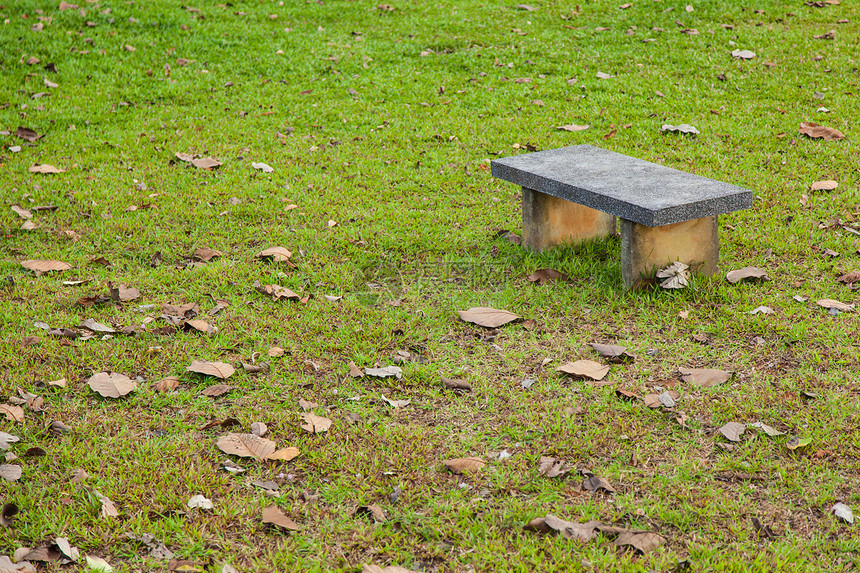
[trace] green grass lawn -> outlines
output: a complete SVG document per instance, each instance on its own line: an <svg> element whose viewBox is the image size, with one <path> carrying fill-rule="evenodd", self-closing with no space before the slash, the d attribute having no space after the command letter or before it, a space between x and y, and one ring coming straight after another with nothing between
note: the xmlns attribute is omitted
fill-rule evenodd
<svg viewBox="0 0 860 573"><path fill-rule="evenodd" d="M860 508L857 313L829 314L815 300L857 301L856 292L835 278L860 268L858 174L858 8L853 4L670 2L489 2L246 1L214 2L83 0L79 5L10 0L0 7L0 232L1 393L24 411L8 410L0 430L21 438L5 450L22 477L0 483L1 501L21 510L0 533L0 556L66 539L85 556L105 558L117 571L360 571L369 564L423 571L853 571L860 565L860 536L830 512L836 501ZM507 239L507 231L520 232L520 190L488 173L494 157L587 143L754 190L754 207L720 217L721 273L676 292L622 289L618 237L531 255ZM548 515L658 533L666 543L644 554L614 544L610 533L585 542L523 529L531 519ZM263 462L224 454L215 443L229 433L247 433L261 421L278 448L297 447L295 459ZM564 361L599 358L589 343L621 343L637 356L633 363L612 365L605 384L573 379L555 371ZM462 322L456 312L475 305L506 309L528 319L493 331ZM194 359L235 364L228 393L209 398L200 391L222 381L185 370ZM136 379L138 389L119 399L100 397L86 381L103 370ZM215 334L172 327L162 305L195 303ZM706 389L680 381L679 367L730 369L732 380ZM769 424L786 435L770 437L752 427L733 445L717 431L727 422ZM350 361L362 368L395 364L407 352L402 378L350 377ZM140 289L136 300L83 305L81 298L108 294L108 281ZM724 272L751 264L767 270L770 281L731 285ZM300 398L317 404L310 411L333 421L327 433L305 432ZM798 134L801 121L840 129L846 139L828 142ZM681 394L674 410L649 409L640 397L668 389ZM274 504L300 527L290 532L262 523L263 509ZM255 291L254 282L283 285L305 300L272 300ZM441 462L470 456L487 462L479 471L456 476ZM558 269L572 280L538 286L525 278L540 267ZM567 461L570 473L551 479L537 472L542 455ZM63 260L72 268L36 276L21 260ZM293 264L260 261L254 254L277 245L290 250ZM606 478L616 492L583 489L583 470ZM153 557L139 538L149 533L175 555ZM87 318L115 329L114 335L82 336ZM175 154L216 158L218 169L198 169ZM466 379L473 391L459 394L442 386L441 377ZM663 123L697 127L696 137L660 132ZM223 253L205 264L192 255L203 246ZM186 506L198 493L212 500L212 511ZM357 509L374 503L386 517L378 523ZM74 329L77 339L53 335L38 325ZM270 371L251 374L239 365L266 361ZM113 500L118 516L102 515L101 495ZM276 481L279 497L268 496L256 481ZM809 190L819 180L839 181L833 191ZM55 175L28 171L44 163L65 171ZM35 142L15 136L19 126L36 131ZM180 381L172 392L156 387L167 376ZM753 50L754 59L733 59L732 50ZM591 126L577 133L556 129L568 123ZM792 437L810 440L806 447L789 449ZM30 211L29 227L11 205ZM641 399L623 400L615 390L634 392ZM381 397L412 402L395 409ZM774 314L749 314L763 304ZM227 459L245 472L225 471ZM90 477L71 481L78 468Z"/></svg>

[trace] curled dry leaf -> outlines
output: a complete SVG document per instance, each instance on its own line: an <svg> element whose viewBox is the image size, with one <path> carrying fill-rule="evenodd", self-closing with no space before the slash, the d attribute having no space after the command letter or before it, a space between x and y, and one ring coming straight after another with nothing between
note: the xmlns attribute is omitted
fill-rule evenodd
<svg viewBox="0 0 860 573"><path fill-rule="evenodd" d="M741 436L745 431L746 427L742 424L735 422L728 422L718 430L724 437L733 442L739 442Z"/></svg>
<svg viewBox="0 0 860 573"><path fill-rule="evenodd" d="M766 271L756 267L748 266L740 269L729 271L726 276L726 278L730 283L735 284L744 280L752 281L759 280L766 280L768 276Z"/></svg>
<svg viewBox="0 0 860 573"><path fill-rule="evenodd" d="M539 461L538 474L551 478L563 476L573 469L572 465L562 460L546 456L542 456Z"/></svg>
<svg viewBox="0 0 860 573"><path fill-rule="evenodd" d="M680 393L676 391L664 391L663 393L659 394L654 393L648 394L643 397L643 401L648 408L657 408L662 407L669 408L673 408L680 397Z"/></svg>
<svg viewBox="0 0 860 573"><path fill-rule="evenodd" d="M755 53L749 50L741 50L737 49L733 50L731 54L733 58L738 59L753 59L756 55Z"/></svg>
<svg viewBox="0 0 860 573"><path fill-rule="evenodd" d="M242 364L243 370L249 373L266 373L270 372L270 367L269 363L265 362L261 362L257 364L249 364L243 362Z"/></svg>
<svg viewBox="0 0 860 573"><path fill-rule="evenodd" d="M601 357L613 362L631 362L635 359L635 355L627 352L627 348L623 346L617 345L594 343L589 344Z"/></svg>
<svg viewBox="0 0 860 573"><path fill-rule="evenodd" d="M837 281L841 282L845 284L851 284L855 283L860 282L860 271L851 271L844 274L837 278Z"/></svg>
<svg viewBox="0 0 860 573"><path fill-rule="evenodd" d="M615 490L611 484L604 477L593 475L589 475L582 481L582 487L590 491L595 492L602 489L608 492L615 492Z"/></svg>
<svg viewBox="0 0 860 573"><path fill-rule="evenodd" d="M678 261L668 266L657 271L656 278L663 279L659 284L660 288L669 289L679 289L687 287L689 284L688 278L690 277L689 266Z"/></svg>
<svg viewBox="0 0 860 573"><path fill-rule="evenodd" d="M0 450L6 450L10 448L12 443L20 442L20 437L4 432L0 432Z"/></svg>
<svg viewBox="0 0 860 573"><path fill-rule="evenodd" d="M811 184L810 189L812 191L830 191L835 190L838 186L838 182L834 180L821 180L823 181L818 181Z"/></svg>
<svg viewBox="0 0 860 573"><path fill-rule="evenodd" d="M23 422L24 418L24 410L20 406L8 404L0 404L0 416L4 417L8 420L12 422Z"/></svg>
<svg viewBox="0 0 860 573"><path fill-rule="evenodd" d="M786 448L790 450L795 450L804 448L811 444L812 439L808 437L804 438L799 438L795 436L789 439L786 443Z"/></svg>
<svg viewBox="0 0 860 573"><path fill-rule="evenodd" d="M137 389L137 383L125 375L113 372L99 372L88 379L87 382L91 389L104 397L117 398L124 396Z"/></svg>
<svg viewBox="0 0 860 573"><path fill-rule="evenodd" d="M259 170L265 173L270 173L274 171L274 169L270 166L264 163L252 162L252 168Z"/></svg>
<svg viewBox="0 0 860 573"><path fill-rule="evenodd" d="M810 122L802 122L800 124L799 133L807 136L811 138L819 138L825 141L831 141L840 140L846 137L841 132L833 128L822 126L818 124Z"/></svg>
<svg viewBox="0 0 860 573"><path fill-rule="evenodd" d="M830 510L837 518L839 520L845 523L853 524L854 520L853 512L850 507L845 504L841 502L837 502Z"/></svg>
<svg viewBox="0 0 860 573"><path fill-rule="evenodd" d="M816 304L824 308L831 309L835 309L841 312L849 312L855 310L855 305L851 304L847 304L837 300L831 299L821 299L817 301L816 300Z"/></svg>
<svg viewBox="0 0 860 573"><path fill-rule="evenodd" d="M365 368L364 374L375 377L385 378L393 376L398 379L402 379L402 369L394 365L377 368Z"/></svg>
<svg viewBox="0 0 860 573"><path fill-rule="evenodd" d="M28 220L32 218L32 213L28 210L24 208L19 204L11 204L12 211L19 215L22 219Z"/></svg>
<svg viewBox="0 0 860 573"><path fill-rule="evenodd" d="M574 362L568 362L559 366L556 370L560 372L566 373L576 377L589 378L593 380L600 380L604 378L609 371L609 367L590 360L578 360Z"/></svg>
<svg viewBox="0 0 860 573"><path fill-rule="evenodd" d="M321 433L327 431L331 426L333 420L320 416L318 416L312 413L303 413L301 416L305 423L301 424L301 428L312 434Z"/></svg>
<svg viewBox="0 0 860 573"><path fill-rule="evenodd" d="M731 379L734 374L732 371L725 371L717 369L697 369L681 367L678 369L682 375L681 377L683 381L701 387L709 387L718 385Z"/></svg>
<svg viewBox="0 0 860 573"><path fill-rule="evenodd" d="M470 392L472 389L471 385L465 380L459 379L452 379L444 377L440 377L444 387L449 389Z"/></svg>
<svg viewBox="0 0 860 573"><path fill-rule="evenodd" d="M551 513L544 517L539 517L532 520L523 528L528 531L535 531L541 533L552 533L559 534L568 539L571 539L588 542L595 538L597 534L597 528L601 525L599 521L589 521L585 523L573 522L561 519Z"/></svg>
<svg viewBox="0 0 860 573"><path fill-rule="evenodd" d="M349 371L349 375L353 378L361 378L364 374L362 370L356 365L354 361L350 361L348 364Z"/></svg>
<svg viewBox="0 0 860 573"><path fill-rule="evenodd" d="M214 508L213 504L211 500L202 495L198 494L190 498L187 503L187 506L192 509L197 508L205 510L211 510Z"/></svg>
<svg viewBox="0 0 860 573"><path fill-rule="evenodd" d="M251 433L257 436L264 437L268 432L268 428L266 424L262 422L253 422L250 427Z"/></svg>
<svg viewBox="0 0 860 573"><path fill-rule="evenodd" d="M70 264L61 261L51 260L25 260L20 263L24 268L33 271L37 276L47 272L60 272L73 268Z"/></svg>
<svg viewBox="0 0 860 573"><path fill-rule="evenodd" d="M291 264L290 260L292 253L284 247L275 246L256 253L254 256L259 259L280 262L285 262Z"/></svg>
<svg viewBox="0 0 860 573"><path fill-rule="evenodd" d="M131 287L121 284L116 287L109 281L108 283L109 291L111 298L114 302L126 302L134 300L140 297L140 292L137 288Z"/></svg>
<svg viewBox="0 0 860 573"><path fill-rule="evenodd" d="M170 392L174 390L178 387L179 383L179 379L175 377L166 377L154 383L153 386L158 392Z"/></svg>
<svg viewBox="0 0 860 573"><path fill-rule="evenodd" d="M227 379L235 373L235 370L233 366L227 363L218 362L200 361L194 360L190 366L186 367L187 371L193 372L205 375L214 376L221 379Z"/></svg>
<svg viewBox="0 0 860 573"><path fill-rule="evenodd" d="M458 311L459 316L463 321L476 324L488 328L496 328L522 318L515 314L505 310L501 310L489 307L473 307L465 311Z"/></svg>
<svg viewBox="0 0 860 573"><path fill-rule="evenodd" d="M196 249L193 253L193 257L201 261L208 262L214 258L223 256L223 253L217 250L212 249L208 247L202 247Z"/></svg>
<svg viewBox="0 0 860 573"><path fill-rule="evenodd" d="M574 132L578 131L582 131L587 129L591 126L587 125L582 125L570 124L568 125L557 126L556 130L557 129Z"/></svg>
<svg viewBox="0 0 860 573"><path fill-rule="evenodd" d="M88 329L94 332L101 333L116 333L115 329L103 324L96 322L94 319L90 318L82 322L79 327Z"/></svg>
<svg viewBox="0 0 860 573"><path fill-rule="evenodd" d="M296 301L301 300L301 297L293 291L289 289L276 284L262 285L258 280L252 286L260 293L266 296L270 296L273 300L277 301L281 299L296 300Z"/></svg>
<svg viewBox="0 0 860 573"><path fill-rule="evenodd" d="M699 130L693 126L688 124L680 124L676 126L669 124L663 124L660 129L661 132L670 132L696 134L700 134Z"/></svg>
<svg viewBox="0 0 860 573"><path fill-rule="evenodd" d="M305 411L308 411L318 407L320 405L317 403L308 401L301 397L298 402L300 407Z"/></svg>
<svg viewBox="0 0 860 573"><path fill-rule="evenodd" d="M388 398L383 394L381 394L382 400L391 406L396 409L407 406L412 403L410 399L403 400L392 400Z"/></svg>
<svg viewBox="0 0 860 573"><path fill-rule="evenodd" d="M299 525L290 518L285 515L277 506L272 505L263 510L262 519L263 523L273 525L288 530L296 531L301 529Z"/></svg>
<svg viewBox="0 0 860 573"><path fill-rule="evenodd" d="M442 462L452 473L459 475L465 472L476 472L486 465L482 459L477 457L468 457L466 458L458 458L446 460Z"/></svg>
<svg viewBox="0 0 860 573"><path fill-rule="evenodd" d="M376 504L374 504L367 506L361 506L356 509L355 513L355 517L367 518L379 523L386 521L386 517L384 512L380 506Z"/></svg>

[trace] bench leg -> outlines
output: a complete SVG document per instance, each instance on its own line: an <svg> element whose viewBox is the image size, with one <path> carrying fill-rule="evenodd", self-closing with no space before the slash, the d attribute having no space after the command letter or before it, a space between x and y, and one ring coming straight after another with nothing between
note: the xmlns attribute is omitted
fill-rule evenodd
<svg viewBox="0 0 860 573"><path fill-rule="evenodd" d="M652 278L656 271L678 261L690 266L690 270L697 273L709 275L717 272L719 254L718 231L718 216L712 216L659 227L650 227L621 219L621 242L622 278L626 287L632 287L640 278Z"/></svg>
<svg viewBox="0 0 860 573"><path fill-rule="evenodd" d="M523 236L522 244L529 249L539 252L547 248L564 243L578 242L594 238L614 235L616 231L615 216L562 199L523 187L522 192Z"/></svg>

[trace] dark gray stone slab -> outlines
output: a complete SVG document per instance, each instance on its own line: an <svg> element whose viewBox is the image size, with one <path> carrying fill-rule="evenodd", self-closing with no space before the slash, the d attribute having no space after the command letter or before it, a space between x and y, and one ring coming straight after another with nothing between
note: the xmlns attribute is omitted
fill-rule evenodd
<svg viewBox="0 0 860 573"><path fill-rule="evenodd" d="M491 162L491 175L515 184L605 212L644 225L655 227L725 213L752 207L753 194L750 190L588 145L580 145L508 157Z"/></svg>

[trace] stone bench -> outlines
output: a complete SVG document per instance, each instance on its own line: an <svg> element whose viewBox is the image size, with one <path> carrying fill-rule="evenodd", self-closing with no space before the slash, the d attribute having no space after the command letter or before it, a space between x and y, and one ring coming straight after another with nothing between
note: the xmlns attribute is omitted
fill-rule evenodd
<svg viewBox="0 0 860 573"><path fill-rule="evenodd" d="M612 235L616 232L616 216L621 219L622 282L629 288L641 278L653 277L655 271L677 261L690 265L692 271L710 275L717 271L719 253L718 218L720 214L752 207L752 191L739 187L587 145L579 145L498 159L491 162L491 172L493 176L522 186L523 245L537 252L558 244Z"/></svg>

